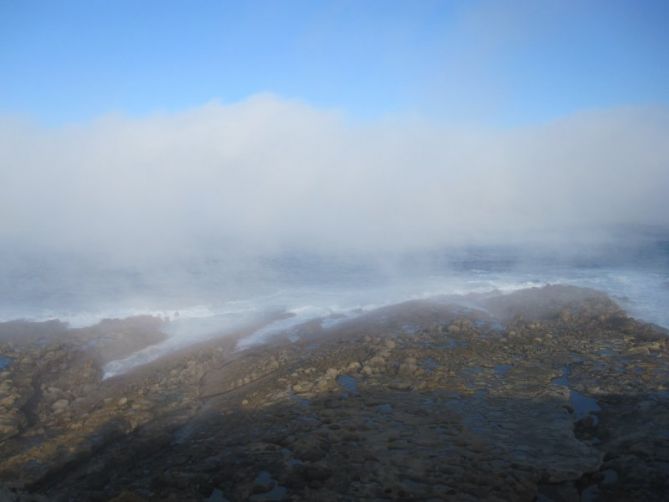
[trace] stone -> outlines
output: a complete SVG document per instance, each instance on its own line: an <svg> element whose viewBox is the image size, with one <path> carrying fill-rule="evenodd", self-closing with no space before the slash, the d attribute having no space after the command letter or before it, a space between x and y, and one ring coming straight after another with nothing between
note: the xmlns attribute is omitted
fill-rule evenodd
<svg viewBox="0 0 669 502"><path fill-rule="evenodd" d="M356 361L352 362L347 366L347 372L352 373L358 372L361 368L362 367L360 363Z"/></svg>
<svg viewBox="0 0 669 502"><path fill-rule="evenodd" d="M404 391L410 391L413 387L412 383L407 381L393 381L388 384L388 387L393 390Z"/></svg>
<svg viewBox="0 0 669 502"><path fill-rule="evenodd" d="M299 382L293 385L292 388L293 391L299 393L305 393L311 391L313 388L313 383L311 382L306 381L304 382Z"/></svg>
<svg viewBox="0 0 669 502"><path fill-rule="evenodd" d="M373 368L377 368L385 365L386 361L383 357L379 356L373 356L367 363L367 365Z"/></svg>
<svg viewBox="0 0 669 502"><path fill-rule="evenodd" d="M317 461L325 457L327 453L327 443L317 437L307 436L299 439L293 446L294 455L298 459L304 461Z"/></svg>
<svg viewBox="0 0 669 502"><path fill-rule="evenodd" d="M309 481L324 481L332 476L332 469L326 465L321 463L309 463L304 466L304 470L305 476Z"/></svg>
<svg viewBox="0 0 669 502"><path fill-rule="evenodd" d="M1 399L0 400L0 407L6 408L10 408L19 400L19 396L16 394L10 394L5 397Z"/></svg>
<svg viewBox="0 0 669 502"><path fill-rule="evenodd" d="M17 435L20 431L18 420L13 420L9 417L0 418L0 441L3 441Z"/></svg>
<svg viewBox="0 0 669 502"><path fill-rule="evenodd" d="M339 375L339 371L337 369L333 368L329 368L326 372L326 375L325 373L326 378L333 379L335 378Z"/></svg>
<svg viewBox="0 0 669 502"><path fill-rule="evenodd" d="M119 495L111 499L110 498L110 502L144 502L146 499L135 493L127 490L123 490Z"/></svg>
<svg viewBox="0 0 669 502"><path fill-rule="evenodd" d="M618 322L607 299L591 294L567 307L552 287L519 294L473 296L467 300L482 309L465 310L436 301L417 301L369 312L323 331L315 322L269 344L236 351L233 340L223 338L168 356L132 373L101 383L101 361L85 351L80 331L71 345L21 345L33 357L34 366L15 364L0 377L0 461L0 479L33 489L39 497L47 486L51 499L65 499L74 494L90 500L105 500L126 490L149 500L225 500L224 493L232 500L505 500L579 500L579 490L607 499L662 501L668 491L664 448L669 404L666 379L669 368L668 348L660 329L635 321ZM577 392L597 400L598 412L582 415L572 398ZM54 418L50 406L61 398L69 402L62 415ZM23 356L0 341L0 352L20 362ZM457 335L442 333L449 326L457 326ZM637 346L645 349L635 354L628 353ZM559 314L568 308L570 318Z"/></svg>
<svg viewBox="0 0 669 502"><path fill-rule="evenodd" d="M65 399L60 399L56 401L51 405L52 412L56 413L60 413L62 412L69 407L70 403L69 400Z"/></svg>

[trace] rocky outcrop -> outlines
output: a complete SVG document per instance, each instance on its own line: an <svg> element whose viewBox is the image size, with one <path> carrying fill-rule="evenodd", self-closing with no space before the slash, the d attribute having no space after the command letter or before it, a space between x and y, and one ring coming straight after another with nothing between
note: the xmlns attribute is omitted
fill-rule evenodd
<svg viewBox="0 0 669 502"><path fill-rule="evenodd" d="M59 336L54 344L1 344L0 353L12 361L0 374L0 482L12 497L44 496L50 500L405 500L569 500L599 497L603 500L662 500L669 491L669 443L665 432L669 417L669 348L666 332L628 317L604 295L587 290L553 287L498 297L469 298L468 309L437 299L383 308L325 331L305 324L292 342L284 338L237 353L229 340L216 340L115 378L101 380L101 358L73 338Z"/></svg>

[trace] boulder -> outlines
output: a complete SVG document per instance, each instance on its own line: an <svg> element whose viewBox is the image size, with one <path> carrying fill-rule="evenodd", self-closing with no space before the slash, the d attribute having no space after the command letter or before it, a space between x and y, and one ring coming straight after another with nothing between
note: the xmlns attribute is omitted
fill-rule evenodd
<svg viewBox="0 0 669 502"><path fill-rule="evenodd" d="M70 403L69 400L65 399L60 399L56 401L51 405L52 412L56 413L60 413L62 412L69 407Z"/></svg>

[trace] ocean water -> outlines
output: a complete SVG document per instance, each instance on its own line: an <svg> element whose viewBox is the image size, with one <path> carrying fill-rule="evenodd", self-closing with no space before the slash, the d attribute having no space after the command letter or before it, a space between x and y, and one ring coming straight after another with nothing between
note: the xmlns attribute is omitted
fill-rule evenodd
<svg viewBox="0 0 669 502"><path fill-rule="evenodd" d="M394 264L392 270L370 264L330 263L325 259L322 269L312 260L302 267L299 260L274 265L280 267L272 277L250 277L246 283L242 280L207 283L199 276L179 277L164 285L150 278L139 285L107 272L81 270L79 278L36 274L19 279L20 286L5 277L0 283L0 321L19 319L42 320L58 318L78 327L94 324L103 318L119 318L146 314L170 318L176 327L186 319L192 320L190 328L196 331L209 331L219 320L240 318L260 312L286 311L301 319L341 314L357 309L367 309L411 299L425 298L436 295L478 293L496 290L505 292L548 284L567 284L594 288L606 292L632 315L669 328L669 253L667 263L634 261L610 264L586 263L535 263L518 266L505 260L473 260L426 266ZM208 273L212 276L221 276L214 263ZM285 327L293 323L285 320Z"/></svg>
<svg viewBox="0 0 669 502"><path fill-rule="evenodd" d="M240 350L265 341L277 332L290 332L302 323L317 320L325 328L378 307L408 300L435 296L499 291L506 292L549 284L565 284L589 287L606 292L632 316L669 328L669 239L656 239L639 246L613 252L583 253L566 256L507 248L484 248L452 250L391 257L339 258L295 253L255 261L242 267L230 268L223 259L151 270L106 270L85 264L60 263L56 260L35 270L28 262L22 270L0 271L0 320L24 319L41 320L58 318L78 327L93 324L103 318L120 318L143 314L156 315L168 320L165 329L169 336L165 342L145 349L124 360L112 362L106 370L109 377L192 343L257 326L237 344Z"/></svg>

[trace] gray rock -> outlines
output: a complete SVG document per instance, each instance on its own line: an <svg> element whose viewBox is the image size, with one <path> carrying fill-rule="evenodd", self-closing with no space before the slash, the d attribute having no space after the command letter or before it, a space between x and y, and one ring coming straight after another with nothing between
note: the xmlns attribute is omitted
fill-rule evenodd
<svg viewBox="0 0 669 502"><path fill-rule="evenodd" d="M393 390L404 391L409 391L411 390L413 386L412 386L411 382L405 381L394 381L389 384L388 387Z"/></svg>
<svg viewBox="0 0 669 502"><path fill-rule="evenodd" d="M332 476L332 470L326 465L319 463L313 463L311 464L307 464L304 466L304 470L306 478L311 481L324 481Z"/></svg>
<svg viewBox="0 0 669 502"><path fill-rule="evenodd" d="M68 408L70 403L69 400L65 399L60 399L56 401L51 405L51 410L55 413L59 413L63 411L67 408Z"/></svg>
<svg viewBox="0 0 669 502"><path fill-rule="evenodd" d="M619 477L616 471L612 469L607 469L601 472L603 478L601 482L600 481L601 486L611 486L617 483L619 479Z"/></svg>

